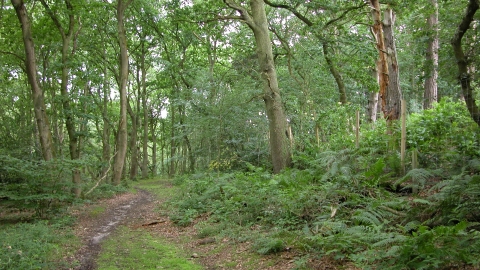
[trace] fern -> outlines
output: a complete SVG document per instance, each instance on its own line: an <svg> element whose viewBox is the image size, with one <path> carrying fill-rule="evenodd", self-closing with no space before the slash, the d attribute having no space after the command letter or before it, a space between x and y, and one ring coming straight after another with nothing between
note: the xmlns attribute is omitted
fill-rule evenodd
<svg viewBox="0 0 480 270"><path fill-rule="evenodd" d="M405 187L409 187L417 191L424 188L428 180L434 177L435 177L436 173L433 172L426 169L420 168L416 168L418 169L413 169L409 171L406 175L395 182L394 185L397 186L405 182L410 181L411 183Z"/></svg>

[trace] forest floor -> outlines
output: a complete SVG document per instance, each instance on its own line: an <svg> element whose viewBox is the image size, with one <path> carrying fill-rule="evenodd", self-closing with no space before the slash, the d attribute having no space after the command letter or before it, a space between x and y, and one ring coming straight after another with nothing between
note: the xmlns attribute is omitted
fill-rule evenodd
<svg viewBox="0 0 480 270"><path fill-rule="evenodd" d="M80 262L76 269L225 269L294 269L296 253L288 250L279 254L266 256L261 256L250 251L250 242L240 243L227 238L220 239L213 237L200 239L195 224L204 221L207 217L200 217L189 226L183 227L173 224L168 217L168 210L164 206L165 202L178 190L166 180L149 181L145 184L140 183L135 187L136 192L125 193L103 201L77 209L74 214L78 221L75 230L76 235L82 240L83 245L70 260ZM336 269L326 261L323 261L321 266L313 269Z"/></svg>

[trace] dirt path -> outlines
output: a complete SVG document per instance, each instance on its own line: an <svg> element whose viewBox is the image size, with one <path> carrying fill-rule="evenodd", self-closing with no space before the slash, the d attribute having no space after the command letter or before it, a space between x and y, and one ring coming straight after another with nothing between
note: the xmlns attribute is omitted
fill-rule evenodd
<svg viewBox="0 0 480 270"><path fill-rule="evenodd" d="M249 253L250 242L239 243L226 238L221 239L215 238L199 239L195 226L179 227L172 223L166 214L157 212L165 198L159 198L144 190L138 189L137 193L126 193L107 200L102 201L97 204L85 207L76 214L79 222L76 228L76 233L83 241L83 245L71 260L80 262L80 265L74 269L84 270L97 269L96 260L100 252L102 242L106 239L113 236L116 229L122 225L134 229L140 228L148 232L153 236L157 235L172 244L181 248L191 255L190 259L195 261L206 269L268 269L282 270L294 268L294 253L286 252L277 256L260 256ZM171 188L165 183L157 183L167 189ZM200 217L194 223L201 222L207 217ZM93 209L101 209L96 211Z"/></svg>
<svg viewBox="0 0 480 270"><path fill-rule="evenodd" d="M152 210L157 202L151 194L143 190L138 190L137 194L128 193L117 196L111 199L100 202L100 209L106 208L104 211L96 216L92 216L91 211L86 211L83 213L79 214L79 224L76 229L76 234L82 238L84 244L76 254L74 260L80 261L80 265L74 269L85 270L96 269L96 259L100 251L101 243L104 239L114 232L117 227L121 225L132 226L146 224L153 215Z"/></svg>

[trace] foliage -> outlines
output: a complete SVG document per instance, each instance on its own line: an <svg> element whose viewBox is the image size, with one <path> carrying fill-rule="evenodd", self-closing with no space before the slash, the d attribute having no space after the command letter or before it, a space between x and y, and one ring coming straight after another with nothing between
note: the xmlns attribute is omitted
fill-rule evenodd
<svg viewBox="0 0 480 270"><path fill-rule="evenodd" d="M388 154L373 148L327 151L312 157L304 156L297 159L296 164L306 169L291 169L275 176L249 165L247 171L224 174L197 174L196 179L184 179L181 184L184 192L170 203L176 210L174 216L184 226L205 212L210 220L202 224L202 235L222 234L242 241L242 236L232 235L231 226L240 226L244 228L260 228L255 234L252 249L261 254L281 252L287 243L293 243L296 248L305 252L350 261L363 268L388 268L392 269L415 268L423 269L439 267L453 267L465 264L475 265L479 263L470 251L470 247L477 250L480 245L476 223L467 223L478 221L477 211L471 211L478 208L478 178L476 174L479 162L471 161L461 176L454 176L448 183L443 181L432 187L441 172L424 169L412 169L403 177L396 176L386 161ZM416 189L424 197L412 198L410 188ZM392 188L388 183L403 186L403 191ZM295 234L295 241L289 242L289 236ZM271 234L272 230L280 233ZM440 251L435 253L435 247Z"/></svg>
<svg viewBox="0 0 480 270"><path fill-rule="evenodd" d="M6 200L6 204L12 207L20 209L33 209L40 215L46 214L46 212L54 210L66 203L73 201L73 197L69 189L72 188L71 181L64 181L71 168L77 165L69 161L36 162L14 158L7 155L0 155L0 197Z"/></svg>
<svg viewBox="0 0 480 270"><path fill-rule="evenodd" d="M56 225L49 225L44 221L32 223L20 223L0 230L0 269L55 269L69 267L66 263L59 263L51 260L55 259L59 261L63 260L62 256L68 246L67 242L71 242L72 235L67 233Z"/></svg>
<svg viewBox="0 0 480 270"><path fill-rule="evenodd" d="M422 167L441 168L447 169L461 166L471 157L475 157L480 155L479 148L479 128L472 120L463 102L452 102L451 100L444 98L431 109L423 111L422 113L410 114L407 126L407 139L408 147L416 149L419 153L419 160Z"/></svg>

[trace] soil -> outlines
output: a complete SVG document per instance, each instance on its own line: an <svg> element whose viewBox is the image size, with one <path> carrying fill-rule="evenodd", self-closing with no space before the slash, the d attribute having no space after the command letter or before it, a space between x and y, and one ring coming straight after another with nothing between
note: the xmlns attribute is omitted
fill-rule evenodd
<svg viewBox="0 0 480 270"><path fill-rule="evenodd" d="M92 208L87 206L77 212L78 224L75 229L75 234L80 238L84 244L75 255L72 261L77 261L81 264L74 269L83 270L87 270L96 269L96 260L101 248L101 242L111 234L120 225L130 226L140 224L150 219L154 213L152 206L156 201L152 195L143 190L138 190L137 194L129 193L122 194L110 199L102 201L96 206L105 207L105 211L97 215L93 216L87 208Z"/></svg>
<svg viewBox="0 0 480 270"><path fill-rule="evenodd" d="M144 190L138 189L138 193L125 193L110 199L104 200L93 206L85 206L74 213L77 217L78 221L75 231L76 235L82 240L83 245L70 261L79 262L79 266L73 269L82 270L96 269L96 259L101 249L102 241L112 235L118 226L122 225L134 229L141 229L149 231L153 235L157 235L167 239L171 243L181 247L191 254L191 260L195 260L205 268L213 270L222 269L257 269L282 270L295 268L295 260L299 253L290 248L279 254L264 256L258 261L249 262L255 256L249 256L250 246L249 242L240 243L226 238L221 239L211 238L199 239L194 225L208 217L200 217L191 225L187 227L180 227L172 223L166 215L157 211L163 202ZM325 260L319 261L310 261L311 269L336 269L335 262ZM92 215L92 207L104 207L105 210L98 214ZM354 269L344 265L342 269Z"/></svg>

